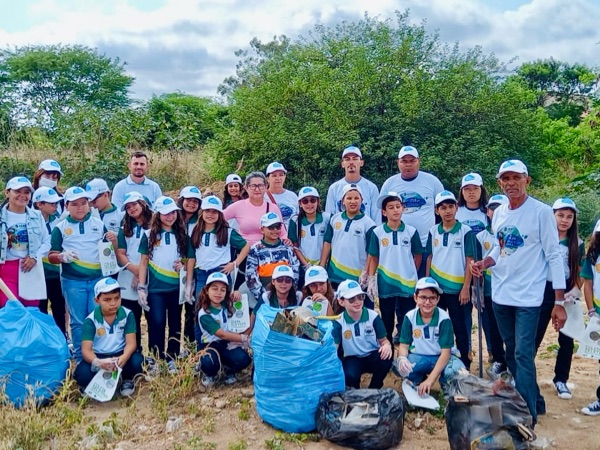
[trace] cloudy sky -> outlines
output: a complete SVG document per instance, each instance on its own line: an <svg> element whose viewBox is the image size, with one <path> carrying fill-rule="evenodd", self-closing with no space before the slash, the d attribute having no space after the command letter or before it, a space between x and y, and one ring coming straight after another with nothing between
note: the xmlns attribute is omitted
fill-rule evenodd
<svg viewBox="0 0 600 450"><path fill-rule="evenodd" d="M127 62L127 69L136 79L133 91L134 97L147 98L154 94L177 91L200 95L215 96L217 87L224 78L234 74L236 61L235 50L246 47L254 36L266 42L281 33L293 38L305 34L317 23L331 25L343 20L359 20L367 11L370 16L391 17L395 10L411 9L410 19L416 23L426 19L429 30L438 29L443 40L450 42L459 41L463 48L481 45L485 52L494 52L503 62L518 56L518 63L539 58L552 58L600 67L600 0L305 0L301 1L243 0L0 0L0 45L55 44L81 44L98 48L109 56L118 57Z"/></svg>

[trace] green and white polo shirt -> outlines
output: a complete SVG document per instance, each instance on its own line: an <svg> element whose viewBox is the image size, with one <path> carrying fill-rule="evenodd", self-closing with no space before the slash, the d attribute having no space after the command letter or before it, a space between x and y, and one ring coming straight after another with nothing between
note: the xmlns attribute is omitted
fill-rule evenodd
<svg viewBox="0 0 600 450"><path fill-rule="evenodd" d="M428 324L424 323L418 308L413 309L406 314L403 321L400 334L400 343L408 345L411 353L433 356L440 354L442 349L451 349L454 344L454 335L452 323L447 312L437 307L436 307Z"/></svg>
<svg viewBox="0 0 600 450"><path fill-rule="evenodd" d="M333 336L336 344L341 344L343 348L344 356L366 356L372 352L376 351L380 348L379 341L387 336L383 322L379 315L374 311L363 307L362 313L360 319L356 321L350 317L346 311L343 312L339 319L333 322Z"/></svg>
<svg viewBox="0 0 600 450"><path fill-rule="evenodd" d="M309 263L316 266L320 261L321 254L323 246L325 233L331 217L330 213L317 213L316 217L314 222L310 222L306 217L302 217L301 224L299 248ZM294 244L298 244L298 216L294 216L289 222L288 237Z"/></svg>
<svg viewBox="0 0 600 450"><path fill-rule="evenodd" d="M235 230L228 228L228 241L226 245L222 246L217 246L217 238L215 230L202 233L199 247L195 249L196 268L202 270L210 270L231 262L231 249L232 247L238 250L242 250L248 242Z"/></svg>
<svg viewBox="0 0 600 450"><path fill-rule="evenodd" d="M228 312L223 303L220 308L216 308L210 305L207 312L203 307L198 313L198 322L201 333L201 344L206 344L222 340L215 334L221 329L228 331L228 325L229 319Z"/></svg>
<svg viewBox="0 0 600 450"><path fill-rule="evenodd" d="M116 316L112 324L108 324L105 320L100 306L98 306L84 319L82 334L82 341L93 341L92 348L95 353L106 354L112 354L122 352L126 344L126 334L136 334L136 327L134 315L130 310L121 306L117 311Z"/></svg>

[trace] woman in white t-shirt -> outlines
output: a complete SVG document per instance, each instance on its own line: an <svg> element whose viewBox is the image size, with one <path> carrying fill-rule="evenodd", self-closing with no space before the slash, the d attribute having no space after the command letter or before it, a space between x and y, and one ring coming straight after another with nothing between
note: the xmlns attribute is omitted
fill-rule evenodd
<svg viewBox="0 0 600 450"><path fill-rule="evenodd" d="M29 272L38 264L42 265L42 258L47 255L50 248L50 236L45 225L44 219L40 212L29 207L30 200L34 190L30 181L25 177L14 177L8 181L5 192L7 199L0 211L0 277L6 284L17 298L26 306L39 306L39 299L33 300L26 300L19 296L19 270ZM0 308L5 305L7 298L3 292L0 296Z"/></svg>
<svg viewBox="0 0 600 450"><path fill-rule="evenodd" d="M298 197L295 193L284 188L287 171L281 162L272 162L267 168L266 174L267 178L268 189L264 196L266 200L277 205L280 209L285 227L288 228L290 218L299 213Z"/></svg>

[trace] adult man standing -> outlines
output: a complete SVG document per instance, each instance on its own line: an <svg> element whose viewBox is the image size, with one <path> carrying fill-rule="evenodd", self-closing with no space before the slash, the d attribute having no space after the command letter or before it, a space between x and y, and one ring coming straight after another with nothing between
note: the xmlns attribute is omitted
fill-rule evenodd
<svg viewBox="0 0 600 450"><path fill-rule="evenodd" d="M142 194L149 205L152 207L154 203L162 194L160 186L154 181L146 177L149 167L147 155L144 152L136 151L131 156L128 166L130 175L116 183L114 187L111 202L119 209L122 207L125 194L132 191L136 191Z"/></svg>
<svg viewBox="0 0 600 450"><path fill-rule="evenodd" d="M325 211L333 214L344 211L341 202L343 197L342 192L344 187L349 184L355 184L359 186L362 192L363 202L360 211L377 223L381 224L381 214L377 204L379 193L377 186L367 179L361 176L361 168L365 164L360 149L355 146L349 146L343 150L341 166L345 172L345 176L331 185L328 190Z"/></svg>
<svg viewBox="0 0 600 450"><path fill-rule="evenodd" d="M497 208L492 221L492 230L497 240L489 256L471 265L473 275L481 277L482 271L492 266L492 293L493 307L500 333L505 343L507 364L514 377L517 389L527 403L535 425L538 415L546 411L535 404L539 390L536 379L535 354L535 339L540 309L549 268L555 292L555 305L551 315L555 330L562 328L566 319L564 304L565 274L553 212L550 207L528 196L527 189L531 181L526 165L518 160L508 160L501 165L497 177L500 186L510 201Z"/></svg>

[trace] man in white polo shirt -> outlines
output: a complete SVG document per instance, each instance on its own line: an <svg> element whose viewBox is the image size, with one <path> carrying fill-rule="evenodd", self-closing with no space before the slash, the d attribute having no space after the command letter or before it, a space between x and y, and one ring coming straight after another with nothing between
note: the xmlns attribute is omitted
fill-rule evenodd
<svg viewBox="0 0 600 450"><path fill-rule="evenodd" d="M157 198L163 195L160 187L157 183L146 176L149 168L148 159L146 153L139 151L135 151L131 156L128 166L130 171L130 175L124 179L117 182L114 187L111 201L119 210L122 207L125 194L132 191L136 191L142 194L149 205L152 207Z"/></svg>
<svg viewBox="0 0 600 450"><path fill-rule="evenodd" d="M361 190L363 201L361 208L361 212L372 219L377 224L381 224L381 213L377 205L377 200L379 196L379 192L376 185L369 180L361 176L361 168L365 164L360 149L355 146L349 146L343 150L341 166L345 172L345 176L331 185L328 190L325 208L325 211L333 215L343 211L341 202L343 197L342 191L347 184L355 184L359 186Z"/></svg>
<svg viewBox="0 0 600 450"><path fill-rule="evenodd" d="M495 211L492 222L492 230L495 236L495 244L489 255L482 260L471 265L473 275L481 277L483 270L492 267L492 296L494 312L500 332L506 347L506 363L514 377L517 389L527 403L535 426L538 414L544 414L545 410L539 408L536 402L539 390L536 379L535 354L535 340L538 319L548 273L550 272L555 293L555 305L551 315L554 327L557 331L564 325L566 314L564 307L565 274L553 210L547 205L527 195L527 188L531 182L526 165L518 160L508 160L501 165L497 176L500 186L510 201L498 207Z"/></svg>

